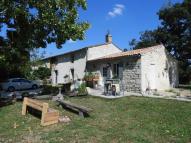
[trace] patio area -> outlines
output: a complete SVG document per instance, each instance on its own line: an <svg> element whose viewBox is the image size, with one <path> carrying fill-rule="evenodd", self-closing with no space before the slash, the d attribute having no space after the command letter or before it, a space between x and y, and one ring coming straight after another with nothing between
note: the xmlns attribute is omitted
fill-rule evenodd
<svg viewBox="0 0 191 143"><path fill-rule="evenodd" d="M163 91L150 92L146 92L141 94L142 93L125 92L120 92L120 94L118 95L112 96L114 95L108 95L104 94L104 90L103 89L99 89L89 88L88 86L87 90L89 95L90 95L103 98L110 99L120 98L130 96L139 96L155 98L166 99L176 100L181 101L186 101L191 102L191 90L183 88L174 88L169 90Z"/></svg>

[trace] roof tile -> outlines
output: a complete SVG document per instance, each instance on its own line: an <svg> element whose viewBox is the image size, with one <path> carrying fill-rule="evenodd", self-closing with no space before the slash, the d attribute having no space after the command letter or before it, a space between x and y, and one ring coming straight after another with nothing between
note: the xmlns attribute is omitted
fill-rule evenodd
<svg viewBox="0 0 191 143"><path fill-rule="evenodd" d="M104 60L109 59L113 59L121 57L129 56L143 54L151 51L157 49L155 48L160 48L164 46L162 45L156 45L158 46L154 46L146 48L145 48L134 50L129 51L125 52L121 52L113 54L99 58L91 60L88 61L91 61Z"/></svg>

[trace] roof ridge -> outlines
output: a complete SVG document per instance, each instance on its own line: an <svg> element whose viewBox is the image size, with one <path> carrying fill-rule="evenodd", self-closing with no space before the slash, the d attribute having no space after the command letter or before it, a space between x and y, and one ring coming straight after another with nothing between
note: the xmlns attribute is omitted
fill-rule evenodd
<svg viewBox="0 0 191 143"><path fill-rule="evenodd" d="M101 46L105 45L114 44L112 43L104 43L102 44L98 44L94 45L86 46L85 47L74 50L67 52L66 52L59 54L51 56L49 56L45 58L41 59L44 60L55 57L64 55L76 52L84 49L89 48Z"/></svg>
<svg viewBox="0 0 191 143"><path fill-rule="evenodd" d="M139 51L140 50L141 51L146 50L150 49L148 50L153 49L157 47L158 48L164 45L160 44L158 45L146 47L141 48L127 51L125 52L135 51Z"/></svg>
<svg viewBox="0 0 191 143"><path fill-rule="evenodd" d="M120 57L133 55L142 54L148 52L157 48L161 48L163 45L164 44L161 44L157 45L144 48L139 49L131 50L124 52L120 52L112 54L105 56L95 59L89 60L90 61L94 61L103 59Z"/></svg>

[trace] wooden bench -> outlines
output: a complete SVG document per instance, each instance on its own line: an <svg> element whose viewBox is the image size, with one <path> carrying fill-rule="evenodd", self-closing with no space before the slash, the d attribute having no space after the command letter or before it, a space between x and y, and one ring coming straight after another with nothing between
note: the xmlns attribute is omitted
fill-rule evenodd
<svg viewBox="0 0 191 143"><path fill-rule="evenodd" d="M27 111L27 106L31 107L32 108L38 110L42 112L41 119L41 125L44 126L50 125L53 124L58 123L59 116L59 112L56 110L49 108L49 107L48 103L43 102L36 100L25 97L23 102L22 111L22 115L26 115Z"/></svg>
<svg viewBox="0 0 191 143"><path fill-rule="evenodd" d="M92 110L92 109L82 106L77 105L68 101L58 100L56 101L59 103L58 106L61 105L63 106L61 107L65 107L69 109L70 109L79 113L79 116L84 117L86 116L84 115L89 115L89 114Z"/></svg>
<svg viewBox="0 0 191 143"><path fill-rule="evenodd" d="M14 103L14 100L10 98L0 98L0 107L6 106Z"/></svg>

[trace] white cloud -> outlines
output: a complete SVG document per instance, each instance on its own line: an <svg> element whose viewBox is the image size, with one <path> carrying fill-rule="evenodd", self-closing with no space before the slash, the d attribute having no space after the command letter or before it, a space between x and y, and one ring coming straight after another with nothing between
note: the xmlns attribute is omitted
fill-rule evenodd
<svg viewBox="0 0 191 143"><path fill-rule="evenodd" d="M71 43L76 43L76 41L74 41L71 39L66 42Z"/></svg>
<svg viewBox="0 0 191 143"><path fill-rule="evenodd" d="M113 10L108 12L109 17L115 18L113 17L115 17L123 14L125 7L123 4L115 4L114 8L113 9Z"/></svg>

